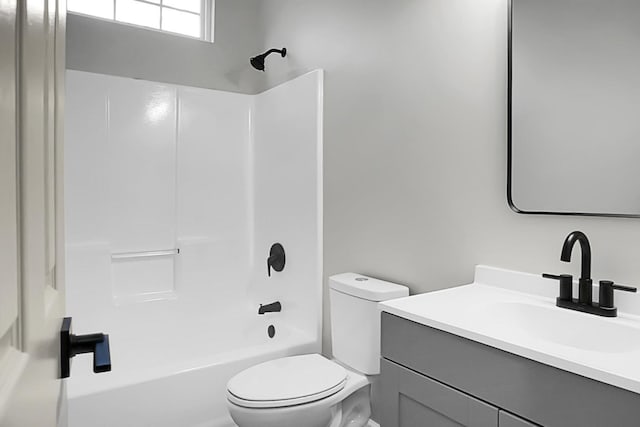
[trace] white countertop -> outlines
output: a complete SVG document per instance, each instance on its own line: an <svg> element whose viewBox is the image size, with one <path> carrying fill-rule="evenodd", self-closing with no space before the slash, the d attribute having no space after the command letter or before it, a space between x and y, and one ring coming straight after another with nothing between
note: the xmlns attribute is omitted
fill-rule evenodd
<svg viewBox="0 0 640 427"><path fill-rule="evenodd" d="M474 283L444 290L387 301L378 305L382 311L542 363L640 394L640 295L616 292L616 304L619 308L618 318L607 318L556 307L555 301L558 291L558 283L544 279L540 276L483 266L477 266Z"/></svg>

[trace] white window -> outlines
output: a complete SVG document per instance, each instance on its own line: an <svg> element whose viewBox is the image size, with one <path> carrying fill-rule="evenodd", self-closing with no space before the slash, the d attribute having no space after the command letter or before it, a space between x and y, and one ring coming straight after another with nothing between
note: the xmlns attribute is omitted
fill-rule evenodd
<svg viewBox="0 0 640 427"><path fill-rule="evenodd" d="M213 42L213 17L215 0L68 0L67 5L70 12L88 15L101 18L188 36Z"/></svg>

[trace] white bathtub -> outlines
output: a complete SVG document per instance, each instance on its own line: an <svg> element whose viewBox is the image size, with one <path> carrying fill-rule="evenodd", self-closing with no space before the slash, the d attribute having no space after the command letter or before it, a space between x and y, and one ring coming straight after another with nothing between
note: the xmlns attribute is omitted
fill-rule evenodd
<svg viewBox="0 0 640 427"><path fill-rule="evenodd" d="M239 310L213 313L204 318L186 320L187 316L177 323L169 318L179 313L168 311L163 302L158 302L156 314L165 318L149 316L144 324L138 321L136 326L113 325L110 330L112 373L92 374L92 360L90 355L80 355L73 358L72 377L68 380L69 414L69 427L226 427L235 425L226 413L226 382L238 372L262 361L284 356L318 351L318 340L280 322L278 313L258 317L255 307L245 307ZM268 338L267 329L269 325L275 325L276 333L273 338ZM144 339L144 346L140 345L139 339ZM197 326L183 329L188 324Z"/></svg>

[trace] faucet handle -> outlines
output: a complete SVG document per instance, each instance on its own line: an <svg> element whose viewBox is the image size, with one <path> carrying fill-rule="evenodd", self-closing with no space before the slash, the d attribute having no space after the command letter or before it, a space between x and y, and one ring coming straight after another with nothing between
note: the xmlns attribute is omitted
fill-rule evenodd
<svg viewBox="0 0 640 427"><path fill-rule="evenodd" d="M276 243L271 246L269 255L267 259L267 265L268 277L272 276L271 275L271 269L273 268L275 271L280 272L284 269L286 260L285 255L285 251L283 247L280 243Z"/></svg>
<svg viewBox="0 0 640 427"><path fill-rule="evenodd" d="M614 290L624 291L629 292L637 292L637 288L615 284L613 281L604 280L599 282L599 304L600 308L607 309L614 309Z"/></svg>
<svg viewBox="0 0 640 427"><path fill-rule="evenodd" d="M544 278L558 280L560 284L560 290L558 300L567 301L572 301L573 295L573 276L566 274L556 275L544 273L542 276Z"/></svg>
<svg viewBox="0 0 640 427"><path fill-rule="evenodd" d="M633 287L620 285L614 284L613 287L614 290L618 290L623 291L635 293L637 292L637 288Z"/></svg>

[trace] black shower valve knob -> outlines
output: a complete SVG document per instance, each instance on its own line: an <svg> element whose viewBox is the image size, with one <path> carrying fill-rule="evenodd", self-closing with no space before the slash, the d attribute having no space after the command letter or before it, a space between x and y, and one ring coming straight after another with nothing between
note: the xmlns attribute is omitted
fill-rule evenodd
<svg viewBox="0 0 640 427"><path fill-rule="evenodd" d="M283 247L280 243L276 243L271 246L269 255L267 259L267 266L268 276L271 277L271 268L277 272L281 272L284 268L286 259L285 255L285 251Z"/></svg>

